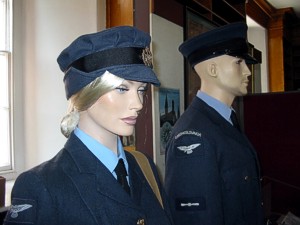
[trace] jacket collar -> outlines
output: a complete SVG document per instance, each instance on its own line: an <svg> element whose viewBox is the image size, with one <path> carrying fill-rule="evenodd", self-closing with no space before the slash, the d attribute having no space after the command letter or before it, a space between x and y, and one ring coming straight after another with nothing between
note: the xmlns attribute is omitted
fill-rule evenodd
<svg viewBox="0 0 300 225"><path fill-rule="evenodd" d="M129 207L137 208L140 205L142 189L146 181L134 158L131 154L126 152L126 156L129 166L129 172L131 192L131 196L128 195L117 182L108 169L97 159L77 137L74 133L72 133L65 145L65 147L76 167L67 165L64 166L65 172L69 174L71 177L78 190L86 201L96 205L95 197L100 194L105 196ZM148 191L151 191L150 186ZM100 207L95 205L94 205L94 207Z"/></svg>

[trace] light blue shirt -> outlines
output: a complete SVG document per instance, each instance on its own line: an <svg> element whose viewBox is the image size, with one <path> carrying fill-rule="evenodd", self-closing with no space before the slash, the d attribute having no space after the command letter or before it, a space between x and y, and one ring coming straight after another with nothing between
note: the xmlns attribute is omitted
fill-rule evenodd
<svg viewBox="0 0 300 225"><path fill-rule="evenodd" d="M204 101L206 103L211 107L215 109L218 113L230 123L232 124L230 117L231 113L231 112L233 109L222 102L205 93L201 91L198 91L197 93L197 97Z"/></svg>
<svg viewBox="0 0 300 225"><path fill-rule="evenodd" d="M115 178L117 178L116 174L114 170L118 163L119 159L123 159L127 173L128 174L128 164L122 144L120 139L118 136L118 148L117 146L118 151L118 155L117 155L112 151L108 148L81 130L80 128L76 127L74 131L75 134L84 144L96 157L98 159L99 159L112 174ZM128 182L129 184L129 179Z"/></svg>

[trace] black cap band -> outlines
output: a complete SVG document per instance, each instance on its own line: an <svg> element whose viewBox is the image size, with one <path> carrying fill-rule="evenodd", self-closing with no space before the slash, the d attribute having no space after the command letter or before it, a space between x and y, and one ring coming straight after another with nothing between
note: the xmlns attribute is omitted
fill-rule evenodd
<svg viewBox="0 0 300 225"><path fill-rule="evenodd" d="M67 70L71 67L73 67L81 71L89 73L103 68L119 65L134 64L142 64L148 66L152 68L152 56L149 48L124 47L122 48L113 48L94 53L83 57L75 61L69 66Z"/></svg>

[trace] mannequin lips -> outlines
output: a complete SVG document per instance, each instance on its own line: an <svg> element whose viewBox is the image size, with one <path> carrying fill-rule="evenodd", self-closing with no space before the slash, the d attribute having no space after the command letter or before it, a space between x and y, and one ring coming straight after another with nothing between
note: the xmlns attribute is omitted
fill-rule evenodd
<svg viewBox="0 0 300 225"><path fill-rule="evenodd" d="M137 120L137 117L135 116L129 116L131 117L122 118L121 120L125 123L129 125L135 125Z"/></svg>
<svg viewBox="0 0 300 225"><path fill-rule="evenodd" d="M246 80L242 82L246 85L250 84L249 83L249 82L250 81Z"/></svg>

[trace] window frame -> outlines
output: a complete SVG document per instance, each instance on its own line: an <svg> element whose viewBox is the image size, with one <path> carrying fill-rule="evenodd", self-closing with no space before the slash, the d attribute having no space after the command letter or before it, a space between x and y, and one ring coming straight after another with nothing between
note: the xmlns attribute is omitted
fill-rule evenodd
<svg viewBox="0 0 300 225"><path fill-rule="evenodd" d="M8 148L10 159L9 165L3 166L0 165L0 176L5 174L14 172L14 148L13 115L13 69L12 71L13 65L13 41L12 43L13 35L13 0L1 0L6 7L2 7L4 8L6 13L4 14L5 18L5 23L4 21L5 26L4 30L5 34L3 39L4 43L1 45L0 50L1 55L3 54L6 58L7 69L6 74L7 78L7 107L4 103L3 108L1 105L1 110L5 111L6 109L8 112L8 119L7 123L8 127ZM4 49L1 48L4 47Z"/></svg>

